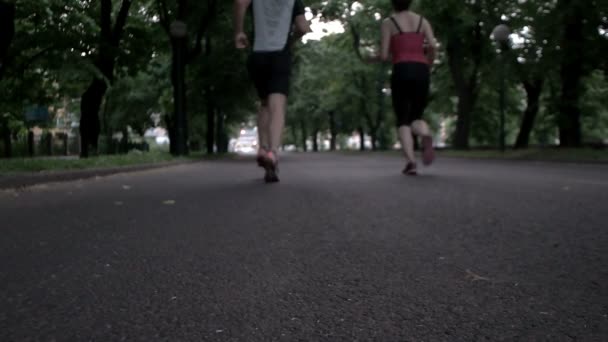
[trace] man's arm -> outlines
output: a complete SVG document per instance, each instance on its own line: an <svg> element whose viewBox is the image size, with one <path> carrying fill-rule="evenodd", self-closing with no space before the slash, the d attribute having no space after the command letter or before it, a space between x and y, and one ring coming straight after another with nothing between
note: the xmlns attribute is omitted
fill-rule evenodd
<svg viewBox="0 0 608 342"><path fill-rule="evenodd" d="M304 5L301 0L295 0L294 5L293 16L296 32L300 35L300 39L304 35L308 33L312 32L310 25L305 16L305 9Z"/></svg>
<svg viewBox="0 0 608 342"><path fill-rule="evenodd" d="M235 0L234 5L234 24L235 40L235 44L238 49L242 49L246 48L249 44L247 36L244 32L244 22L247 10L250 5L252 0Z"/></svg>
<svg viewBox="0 0 608 342"><path fill-rule="evenodd" d="M302 38L305 34L312 32L310 25L305 16L305 8L301 0L295 0L294 4L293 15L293 23L294 29L292 35L290 36L290 40L289 45L290 45Z"/></svg>
<svg viewBox="0 0 608 342"><path fill-rule="evenodd" d="M292 33L291 38L291 42L295 42L299 40L305 35L313 31L311 29L309 24L304 15L302 15L295 18L293 35Z"/></svg>

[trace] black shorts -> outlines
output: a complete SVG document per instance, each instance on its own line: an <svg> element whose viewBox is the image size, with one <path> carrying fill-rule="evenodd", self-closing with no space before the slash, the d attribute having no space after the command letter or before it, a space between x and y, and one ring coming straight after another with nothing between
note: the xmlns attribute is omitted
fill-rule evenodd
<svg viewBox="0 0 608 342"><path fill-rule="evenodd" d="M289 95L289 87L291 68L291 53L287 50L272 52L253 52L250 56L248 62L248 70L251 78L255 86L260 99L266 100L270 94L278 94Z"/></svg>
<svg viewBox="0 0 608 342"><path fill-rule="evenodd" d="M393 107L397 118L397 127L410 126L413 121L420 120L422 117L427 105L430 85L430 70L428 65L421 63L399 63L394 65L391 82Z"/></svg>

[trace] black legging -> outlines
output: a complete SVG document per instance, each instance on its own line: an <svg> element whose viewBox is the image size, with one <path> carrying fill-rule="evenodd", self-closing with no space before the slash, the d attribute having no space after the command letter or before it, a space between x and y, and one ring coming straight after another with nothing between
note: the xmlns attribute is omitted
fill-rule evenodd
<svg viewBox="0 0 608 342"><path fill-rule="evenodd" d="M421 119L427 105L430 83L430 70L428 65L421 63L413 63L408 62L404 63L399 63L394 65L391 81L393 107L397 118L397 127L410 126L412 122Z"/></svg>

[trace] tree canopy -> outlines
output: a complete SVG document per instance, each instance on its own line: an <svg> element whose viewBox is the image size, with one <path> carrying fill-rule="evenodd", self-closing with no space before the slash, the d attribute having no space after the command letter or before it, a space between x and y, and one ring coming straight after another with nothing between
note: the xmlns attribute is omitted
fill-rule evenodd
<svg viewBox="0 0 608 342"><path fill-rule="evenodd" d="M193 0L0 0L0 140L5 156L10 156L11 146L33 126L56 130L59 116L71 113L75 119L76 134L81 136L83 157L100 148L99 143L127 130L143 135L146 130L158 125L173 130L177 53L184 53L185 86L184 91L188 116L189 145L193 148L206 148L209 153L226 152L231 134L254 116L257 101L245 68L246 54L233 48L232 1ZM520 149L535 145L558 145L570 147L604 143L608 136L607 82L608 66L608 4L606 0L506 1L487 0L475 1L446 0L442 1L415 1L412 9L427 18L433 26L440 48L433 70L431 102L425 114L439 137L450 146L460 148L497 146L499 141L499 90L503 83L506 96L507 144ZM317 150L327 137L331 148L343 147L346 136L369 136L373 149L388 149L394 145L394 122L390 101L390 65L369 65L363 60L378 50L381 21L392 13L390 1L305 0L309 17L320 23L334 22L344 28L344 32L327 32L321 40L309 40L295 46L292 85L288 115L287 142L305 149L309 140ZM491 37L493 27L506 23L512 31L510 46L502 51ZM48 107L51 117L43 122L27 121L25 113L32 107ZM188 33L182 46L171 33L171 23L177 20L186 22Z"/></svg>

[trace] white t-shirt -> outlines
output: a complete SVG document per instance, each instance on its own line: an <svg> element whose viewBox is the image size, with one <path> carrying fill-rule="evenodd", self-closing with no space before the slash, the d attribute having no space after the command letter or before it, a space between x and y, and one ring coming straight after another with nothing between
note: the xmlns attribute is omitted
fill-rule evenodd
<svg viewBox="0 0 608 342"><path fill-rule="evenodd" d="M270 52L283 50L286 46L293 21L296 16L304 14L304 9L300 0L253 0L253 13L255 36L253 50L256 52Z"/></svg>

